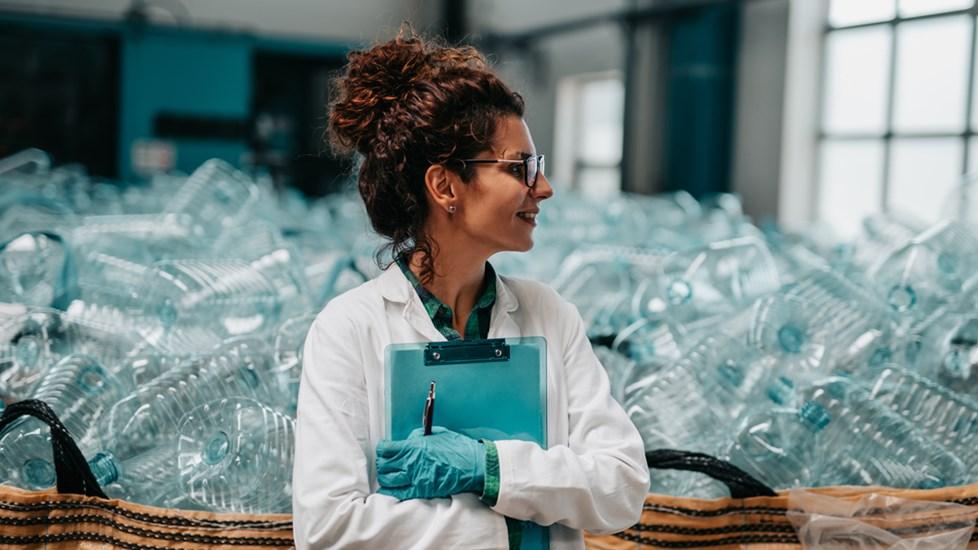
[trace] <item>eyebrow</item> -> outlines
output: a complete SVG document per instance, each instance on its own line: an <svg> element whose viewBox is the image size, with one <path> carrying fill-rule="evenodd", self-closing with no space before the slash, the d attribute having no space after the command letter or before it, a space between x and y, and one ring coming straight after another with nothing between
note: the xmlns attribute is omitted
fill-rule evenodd
<svg viewBox="0 0 978 550"><path fill-rule="evenodd" d="M513 153L519 155L520 159L518 160L521 160L535 156L534 153L531 153L523 151L516 151ZM504 149L503 157L505 158L508 153L507 154Z"/></svg>

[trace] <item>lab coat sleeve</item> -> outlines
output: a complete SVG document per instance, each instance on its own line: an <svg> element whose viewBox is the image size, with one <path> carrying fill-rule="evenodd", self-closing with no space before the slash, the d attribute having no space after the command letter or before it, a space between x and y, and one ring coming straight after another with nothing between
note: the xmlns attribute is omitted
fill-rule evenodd
<svg viewBox="0 0 978 550"><path fill-rule="evenodd" d="M499 498L493 509L503 515L544 525L556 523L598 534L615 533L633 525L639 520L649 483L649 471L645 460L643 443L638 432L620 405L611 397L608 377L594 353L586 336L583 322L575 307L554 295L548 313L553 322L561 324L561 341L547 344L560 346L558 352L564 361L567 393L569 432L568 445L555 445L546 450L531 442L508 440L496 442L500 468Z"/></svg>
<svg viewBox="0 0 978 550"><path fill-rule="evenodd" d="M389 547L393 544L400 548L508 548L505 519L480 502L475 494L466 494L447 499L396 501L393 497L372 493L370 482L374 460L369 428L367 394L362 366L363 353L376 353L364 349L366 327L357 327L346 308L357 306L334 301L319 315L308 333L304 348L304 363L298 399L293 477L293 518L295 542L298 550L323 548L368 549Z"/></svg>

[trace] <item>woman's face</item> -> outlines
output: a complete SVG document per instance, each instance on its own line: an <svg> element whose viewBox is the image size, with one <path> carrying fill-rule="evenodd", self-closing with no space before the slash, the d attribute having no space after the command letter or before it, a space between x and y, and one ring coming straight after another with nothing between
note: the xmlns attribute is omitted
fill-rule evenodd
<svg viewBox="0 0 978 550"><path fill-rule="evenodd" d="M503 251L527 251L533 247L532 233L536 225L535 217L540 208L540 202L553 195L553 189L543 172L538 175L535 186L531 189L524 184L523 163L496 163L492 164L473 164L473 177L469 183L462 185L456 217L459 229L481 246L487 247L490 254ZM473 157L479 159L503 159L520 160L538 154L527 126L521 117L510 115L500 118L493 141L493 148Z"/></svg>

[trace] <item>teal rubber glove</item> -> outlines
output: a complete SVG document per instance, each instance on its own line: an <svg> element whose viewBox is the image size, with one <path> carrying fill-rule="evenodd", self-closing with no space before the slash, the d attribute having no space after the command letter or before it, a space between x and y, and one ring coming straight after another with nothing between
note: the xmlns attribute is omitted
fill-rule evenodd
<svg viewBox="0 0 978 550"><path fill-rule="evenodd" d="M379 493L395 497L400 500L442 498L465 492L482 494L485 480L485 450L483 444L469 437L441 427L433 427L431 435L424 436L421 429L414 430L405 441L380 441L376 449L378 482L381 487Z"/></svg>

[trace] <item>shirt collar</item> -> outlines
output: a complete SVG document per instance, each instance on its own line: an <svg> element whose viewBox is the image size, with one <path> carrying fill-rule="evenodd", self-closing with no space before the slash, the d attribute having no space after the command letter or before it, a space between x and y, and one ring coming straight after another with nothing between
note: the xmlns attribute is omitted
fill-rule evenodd
<svg viewBox="0 0 978 550"><path fill-rule="evenodd" d="M376 280L379 292L384 299L393 303L408 304L417 294L403 272L399 267L391 264ZM496 320L495 312L511 313L519 308L518 300L510 288L505 277L500 276L497 272L495 279L496 302L493 311Z"/></svg>
<svg viewBox="0 0 978 550"><path fill-rule="evenodd" d="M404 276L416 292L429 316L434 320L438 314L449 315L451 308L426 289L410 268L406 258L402 257L395 262ZM497 276L491 264L485 263L484 287L474 306L473 311L491 307L496 303L497 289Z"/></svg>

